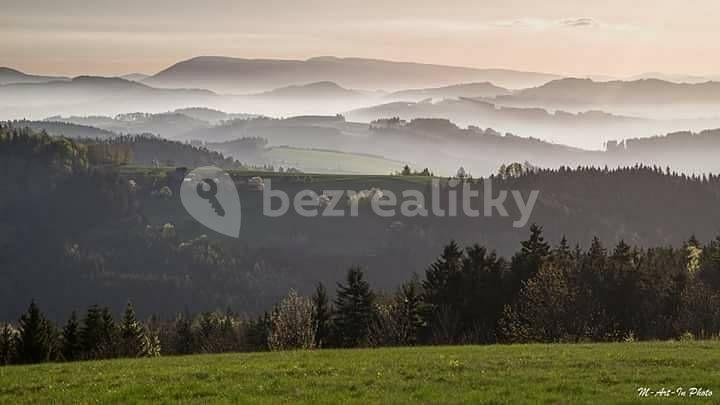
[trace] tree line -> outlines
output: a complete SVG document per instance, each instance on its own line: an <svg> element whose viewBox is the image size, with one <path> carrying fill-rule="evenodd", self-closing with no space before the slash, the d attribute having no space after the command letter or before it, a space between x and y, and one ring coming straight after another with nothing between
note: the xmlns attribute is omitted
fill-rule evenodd
<svg viewBox="0 0 720 405"><path fill-rule="evenodd" d="M544 240L541 226L532 225L529 236L511 258L506 259L478 244L463 248L454 242L447 244L438 258L427 268L423 277L416 276L405 282L393 293L374 291L360 267L350 267L344 280L337 284L334 298L321 282L311 296L303 296L293 289L269 311L256 318L240 316L229 309L192 315L185 311L169 321L153 317L141 323L137 318L130 302L117 322L107 308L91 306L80 320L74 311L61 328L50 322L33 301L17 322L0 326L0 363L7 364L183 354L247 351L451 344L476 344L542 342L586 342L716 338L720 331L720 237L704 245L692 236L682 247L637 248L621 242L608 250L596 237L588 249L570 246L564 237L555 247Z"/></svg>

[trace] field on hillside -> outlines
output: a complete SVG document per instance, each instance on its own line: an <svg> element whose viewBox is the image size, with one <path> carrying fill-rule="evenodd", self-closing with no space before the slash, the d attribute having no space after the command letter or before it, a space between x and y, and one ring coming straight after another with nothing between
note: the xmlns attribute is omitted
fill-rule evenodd
<svg viewBox="0 0 720 405"><path fill-rule="evenodd" d="M481 346L309 351L210 355L0 367L0 403L97 402L104 403L137 402L236 403L479 403L630 403L634 402L659 403L673 402L718 403L720 396L720 342L664 342L660 343L620 343L610 344ZM638 390L643 387L650 389L647 397L639 397ZM691 388L703 388L706 396L698 397ZM655 396L665 388L669 397ZM682 397L678 389L684 390L686 396Z"/></svg>
<svg viewBox="0 0 720 405"><path fill-rule="evenodd" d="M352 153L344 153L330 150L308 149L281 146L269 148L263 155L271 163L276 166L284 166L296 168L308 173L344 173L385 175L402 170L403 163L378 156Z"/></svg>

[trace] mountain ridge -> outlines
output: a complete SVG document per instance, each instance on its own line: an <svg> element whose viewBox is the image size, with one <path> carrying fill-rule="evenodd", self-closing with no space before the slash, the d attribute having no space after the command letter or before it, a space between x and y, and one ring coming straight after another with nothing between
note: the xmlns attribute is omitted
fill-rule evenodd
<svg viewBox="0 0 720 405"><path fill-rule="evenodd" d="M28 74L19 70L8 67L0 66L0 85L26 83L39 83L62 80L69 80L69 78L60 76L45 76Z"/></svg>
<svg viewBox="0 0 720 405"><path fill-rule="evenodd" d="M460 83L489 81L499 86L514 88L524 88L542 84L564 76L552 74L504 69L482 69L478 68L361 58L345 58L326 56L304 59L252 59L221 56L199 56L175 63L143 81L153 86L170 87L183 83L220 92L251 93L292 85L322 81L332 81L343 87L370 90L384 89L389 90L444 86Z"/></svg>

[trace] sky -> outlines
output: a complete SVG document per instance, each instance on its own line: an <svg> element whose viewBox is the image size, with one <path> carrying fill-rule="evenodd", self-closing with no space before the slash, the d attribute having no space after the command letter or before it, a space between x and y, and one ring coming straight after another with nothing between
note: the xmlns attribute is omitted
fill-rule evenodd
<svg viewBox="0 0 720 405"><path fill-rule="evenodd" d="M720 26L717 22L720 6L718 0L622 0L456 0L434 1L408 0L359 1L281 0L246 1L236 0L125 0L121 2L114 0L0 0L0 64L30 73L73 75L85 74L114 75L138 72L153 74L181 60L203 55L216 55L247 58L304 59L315 56L361 57L487 68L505 68L571 75L601 75L624 77L646 72L705 75L720 74Z"/></svg>

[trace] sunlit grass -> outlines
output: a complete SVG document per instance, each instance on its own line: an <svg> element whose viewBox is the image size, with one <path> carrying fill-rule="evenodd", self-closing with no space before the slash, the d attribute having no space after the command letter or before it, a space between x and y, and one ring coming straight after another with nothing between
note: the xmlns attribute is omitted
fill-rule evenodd
<svg viewBox="0 0 720 405"><path fill-rule="evenodd" d="M211 355L22 366L0 368L0 403L148 402L227 403L446 403L629 403L639 400L637 390L641 386L655 390L700 387L716 392L710 399L717 401L720 395L720 342L665 342L613 344L481 346L312 351ZM663 398L661 402L688 401L676 398ZM660 402L658 398L647 398L648 403Z"/></svg>

